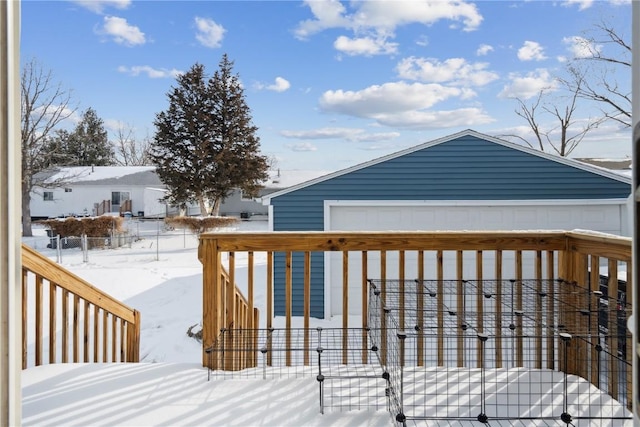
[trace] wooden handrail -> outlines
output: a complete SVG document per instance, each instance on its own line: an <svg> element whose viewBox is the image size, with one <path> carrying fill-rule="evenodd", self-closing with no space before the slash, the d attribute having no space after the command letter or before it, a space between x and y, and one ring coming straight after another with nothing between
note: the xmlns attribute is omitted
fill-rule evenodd
<svg viewBox="0 0 640 427"><path fill-rule="evenodd" d="M93 344L93 362L107 362L108 355L107 346L111 346L111 361L139 362L140 332L140 313L117 300L23 243L22 247L23 325L23 368L28 367L27 337L29 333L26 319L30 318L28 301L30 285L30 277L33 276L33 289L35 308L35 337L35 365L41 365L43 360L44 322L48 319L49 353L49 364L59 361L56 355L58 348L57 336L60 332L62 343L61 354L62 362L68 362L69 340L69 328L71 328L73 362L88 362L91 344ZM102 357L98 354L100 335L102 333ZM44 288L48 281L49 294L45 297ZM91 311L93 311L93 327L90 327L91 319ZM80 346L84 346L82 356L80 358ZM49 302L45 311L45 301L48 297ZM78 336L82 330L83 337ZM60 303L57 296L61 296ZM70 306L73 313L69 313Z"/></svg>
<svg viewBox="0 0 640 427"><path fill-rule="evenodd" d="M600 274L607 275L612 306L617 298L618 267L626 269L627 278L631 277L631 239L587 231L542 231L458 231L428 232L414 231L376 232L210 232L201 235L198 256L203 265L203 349L212 346L220 329L248 322L233 317L237 310L235 298L225 298L231 291L229 280L235 280L235 257L240 253L266 252L267 272L264 282L254 286L265 286L267 321L267 330L272 326L274 286L279 287L286 330L292 326L292 263L296 264L296 284L303 293L301 300L304 307L296 307L304 317L304 325L308 329L310 313L310 298L311 258L316 254L336 253L333 269L338 271L329 278L334 293L342 291L342 304L333 300L336 307L343 307L342 326L344 334L350 325L346 313L353 298L362 298L362 313L367 312L367 283L372 267L381 282L383 297L387 280L412 279L405 273L410 270L420 279L435 279L439 286L444 279L457 281L459 294L453 303L458 311L465 309L465 299L474 303L478 313L482 313L484 301L482 281L499 279L511 287L513 310L523 310L523 282L528 279L537 295L551 296L548 306L539 301L535 303L536 335L535 367L558 369L557 355L560 350L557 336L541 326L544 317L558 320L565 330L577 336L598 329L598 316L584 317L584 309L570 311L565 307L597 307L601 299L593 292L600 290ZM571 363L563 369L594 382L597 376L586 370L595 367L594 351L586 338L581 337L569 350ZM434 350L439 364L443 363L443 355L455 351L457 366L465 365L464 343L459 342L452 351L449 342L439 339ZM240 369L229 360L223 365L211 361L203 352L203 365L218 369ZM515 364L520 367L523 362L523 336L515 341ZM498 365L502 363L503 336L497 333L494 359ZM478 287L472 292L462 290L462 283L468 280L477 281ZM610 375L608 389L615 398L618 378ZM606 338L609 348L617 349L617 338L611 335ZM509 324L501 324L502 314L498 311L496 323L505 329ZM222 261L222 254L229 254L228 271ZM613 318L607 325L611 330L619 328ZM247 267L250 273L254 270L252 254ZM487 263L484 256L491 252L494 263ZM399 312L403 312L404 298L399 298ZM361 328L367 328L367 316L363 315ZM396 253L397 265L391 266L392 253ZM631 384L631 369L627 369L627 385ZM522 326L522 317L515 320L516 329ZM442 311L443 297L436 302ZM410 260L407 254L409 250L416 253ZM370 262L376 252L379 262ZM417 338L420 343L424 335L419 333ZM442 325L442 317L437 317L438 325ZM245 303L254 304L250 296ZM398 315L402 325L403 315ZM383 347L380 356L385 357Z"/></svg>

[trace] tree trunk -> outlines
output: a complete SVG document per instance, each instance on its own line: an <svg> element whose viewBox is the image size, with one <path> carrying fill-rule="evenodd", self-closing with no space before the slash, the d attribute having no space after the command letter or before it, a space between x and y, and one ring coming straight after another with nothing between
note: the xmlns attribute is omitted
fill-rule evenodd
<svg viewBox="0 0 640 427"><path fill-rule="evenodd" d="M198 201L200 209L200 216L202 216L203 217L208 215L204 198L205 197L201 195L199 196L198 197Z"/></svg>
<svg viewBox="0 0 640 427"><path fill-rule="evenodd" d="M32 228L30 205L30 190L28 185L23 180L22 185L22 199L21 203L22 207L22 236L27 237L33 237Z"/></svg>
<svg viewBox="0 0 640 427"><path fill-rule="evenodd" d="M221 200L220 198L216 198L214 202L211 214L213 216L219 216L219 213L221 204Z"/></svg>

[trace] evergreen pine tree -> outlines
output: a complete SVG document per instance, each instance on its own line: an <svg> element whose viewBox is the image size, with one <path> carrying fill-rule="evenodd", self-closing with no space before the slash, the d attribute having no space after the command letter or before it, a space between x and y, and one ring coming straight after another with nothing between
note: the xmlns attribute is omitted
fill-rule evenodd
<svg viewBox="0 0 640 427"><path fill-rule="evenodd" d="M233 64L225 54L212 78L207 78L203 65L195 63L187 73L177 77L177 85L168 93L169 105L168 110L158 113L155 121L156 131L152 147L151 156L160 178L169 190L166 200L172 205L182 206L195 201L199 204L202 214L209 213L218 215L221 202L235 189L241 189L246 195L255 195L267 177L268 163L267 158L261 155L257 127L252 124L252 118L238 76L233 73Z"/></svg>
<svg viewBox="0 0 640 427"><path fill-rule="evenodd" d="M104 127L103 120L98 117L94 109L88 108L83 114L82 120L78 124L72 133L68 135L67 143L64 143L63 156L68 159L66 166L106 166L115 164L115 155L114 150L111 144L108 140L108 134Z"/></svg>

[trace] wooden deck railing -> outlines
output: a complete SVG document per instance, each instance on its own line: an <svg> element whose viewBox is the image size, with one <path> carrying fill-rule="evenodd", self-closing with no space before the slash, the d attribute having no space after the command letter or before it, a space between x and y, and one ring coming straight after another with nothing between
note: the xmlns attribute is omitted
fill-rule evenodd
<svg viewBox="0 0 640 427"><path fill-rule="evenodd" d="M257 325L256 314L252 317L254 288L260 286L266 298L266 328L271 328L274 315L274 271L278 269L284 283L278 284L284 295L284 322L287 329L292 329L293 269L303 291L302 312L304 328L309 328L311 312L310 303L312 272L312 256L317 253L324 254L325 265L330 262L334 271L326 282L338 280L341 291L342 327L368 327L368 318L363 314L360 325L350 325L347 313L355 300L360 300L360 313L367 313L368 279L370 275L382 281L394 279L477 280L513 280L517 283L530 279L552 283L558 288L548 292L559 292L578 285L595 292L600 290L600 274L608 277L608 293L616 298L619 272L625 271L627 282L631 287L631 239L589 232L523 231L489 232L317 232L205 233L200 237L199 258L203 264L203 349L210 348L221 330L244 325ZM558 337L540 332L536 353L536 367L557 369ZM239 310L235 287L235 257L242 252L248 256L248 287L247 310ZM594 364L589 361L570 364L566 369L595 383L599 381L593 369ZM584 320L574 313L561 318L566 332L579 335L582 331ZM254 284L254 255L261 252L266 253L266 277ZM203 365L216 369L241 369L227 361L212 360L203 350ZM563 304L576 304L574 300L558 302L542 309L554 311L548 316L556 316L563 312ZM608 375L610 394L617 398L619 375ZM480 286L476 295L465 296L476 300L478 311L482 310L482 290ZM611 348L618 348L617 338L611 334L606 344ZM627 335L626 359L631 360L631 338ZM586 351L578 341L569 351L574 353ZM631 395L631 369L627 369L627 393ZM598 329L598 315L590 317L591 327ZM617 372L618 364L612 361L608 369ZM223 254L228 257L227 271L222 261ZM566 295L578 298L575 292L567 291ZM363 362L367 342L363 339ZM459 363L464 363L463 356L458 354ZM354 289L353 280L361 284ZM442 340L438 340L438 346L444 345Z"/></svg>
<svg viewBox="0 0 640 427"><path fill-rule="evenodd" d="M106 213L110 213L111 211L111 200L103 200L99 203L94 203L95 216L100 216Z"/></svg>
<svg viewBox="0 0 640 427"><path fill-rule="evenodd" d="M39 366L44 363L89 362L138 362L140 342L140 313L118 301L29 247L22 244L22 282L23 354L22 363L23 369L33 365Z"/></svg>
<svg viewBox="0 0 640 427"><path fill-rule="evenodd" d="M221 329L257 329L259 325L259 310L254 307L253 277L253 268L251 268L247 278L248 290L248 298L245 297L235 284L235 259L234 254L228 254L229 272L221 265L220 255L214 255L216 261L212 263L208 262L209 258L199 249L199 259L203 264L203 268L208 279L211 279L211 274L215 274L216 285L207 289L207 294L203 296L203 300L213 301L214 312L208 311L206 317L214 321L213 330L208 330L215 333L212 340L202 348L205 350L210 349L219 335ZM211 363L215 366L223 366L230 371L255 366L255 360L253 356L239 360L229 351L224 361L205 352L208 362L204 365ZM253 267L253 254L249 254L249 262ZM222 339L228 340L230 335L226 333ZM205 304L208 310L212 305ZM211 273L214 268L216 273Z"/></svg>

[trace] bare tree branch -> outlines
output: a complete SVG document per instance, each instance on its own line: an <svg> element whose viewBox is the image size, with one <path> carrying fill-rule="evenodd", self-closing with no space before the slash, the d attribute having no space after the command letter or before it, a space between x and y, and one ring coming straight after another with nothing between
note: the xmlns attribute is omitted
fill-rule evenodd
<svg viewBox="0 0 640 427"><path fill-rule="evenodd" d="M24 65L21 75L21 141L22 163L22 203L23 235L28 236L32 235L31 225L30 194L34 186L39 184L39 174L48 168L54 155L49 148L49 139L53 130L63 122L74 114L76 107L71 106L71 92L65 89L58 83L54 82L52 72L43 68L36 60L32 60Z"/></svg>
<svg viewBox="0 0 640 427"><path fill-rule="evenodd" d="M531 130L531 138L515 135L508 135L526 143L530 148L537 148L541 151L545 151L546 146L550 147L556 154L565 157L571 154L578 146L589 132L596 129L607 117L580 119L575 117L578 110L578 101L586 83L585 76L577 69L572 75L572 80L562 80L564 91L569 95L565 97L553 96L551 92L545 89L540 90L534 101L529 104L519 98L515 98L518 104L515 113L520 117L524 119Z"/></svg>
<svg viewBox="0 0 640 427"><path fill-rule="evenodd" d="M112 144L114 145L116 153L116 160L119 165L126 166L135 166L152 165L149 153L152 139L148 136L141 140L136 139L133 126L127 125L121 123L116 131L116 137Z"/></svg>
<svg viewBox="0 0 640 427"><path fill-rule="evenodd" d="M568 65L568 70L573 79L578 75L589 78L582 79L581 86L572 88L580 98L599 103L603 106L601 110L604 118L615 122L625 127L631 127L631 88L622 86L616 76L622 73L631 73L631 46L621 32L605 21L595 25L593 30L585 36L584 47L588 49L589 55L574 58ZM570 86L571 80L564 79L564 83Z"/></svg>

